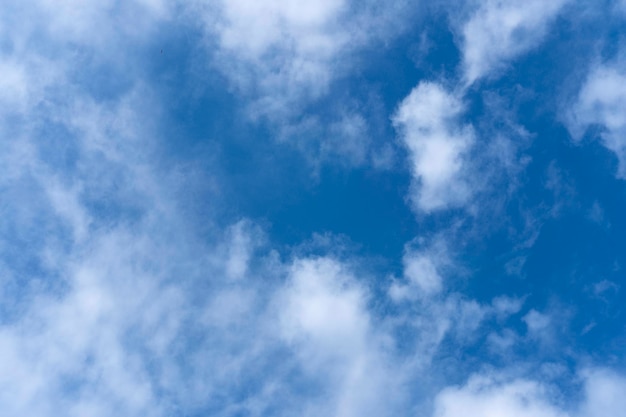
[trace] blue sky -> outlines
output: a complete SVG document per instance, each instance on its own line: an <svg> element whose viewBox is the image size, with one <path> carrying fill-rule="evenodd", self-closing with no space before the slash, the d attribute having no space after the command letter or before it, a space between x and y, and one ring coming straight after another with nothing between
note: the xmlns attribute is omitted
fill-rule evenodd
<svg viewBox="0 0 626 417"><path fill-rule="evenodd" d="M626 417L626 292L626 3L622 0L486 0L465 2L237 0L5 1L0 8L0 408L8 416L220 416Z"/></svg>

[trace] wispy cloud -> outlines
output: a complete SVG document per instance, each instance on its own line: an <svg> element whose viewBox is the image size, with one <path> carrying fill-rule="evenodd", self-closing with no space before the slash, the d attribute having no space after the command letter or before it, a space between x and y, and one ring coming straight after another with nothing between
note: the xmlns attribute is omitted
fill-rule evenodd
<svg viewBox="0 0 626 417"><path fill-rule="evenodd" d="M502 70L509 62L537 45L548 32L548 26L555 18L568 0L545 2L538 0L505 2L498 0L490 0L481 3L471 16L462 26L462 46L464 81L468 85L483 77L492 77Z"/></svg>

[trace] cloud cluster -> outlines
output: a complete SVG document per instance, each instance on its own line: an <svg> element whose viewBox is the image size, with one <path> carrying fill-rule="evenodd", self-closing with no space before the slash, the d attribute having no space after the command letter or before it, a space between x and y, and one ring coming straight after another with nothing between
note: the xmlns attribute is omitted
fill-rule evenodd
<svg viewBox="0 0 626 417"><path fill-rule="evenodd" d="M587 77L580 90L578 97L569 114L569 129L575 139L579 141L589 126L597 126L601 128L600 136L605 147L614 152L618 159L619 163L616 176L626 179L626 118L623 109L626 104L626 72L622 63L616 62L601 64L593 67Z"/></svg>
<svg viewBox="0 0 626 417"><path fill-rule="evenodd" d="M411 198L418 211L429 213L472 205L472 198L493 178L486 178L501 175L487 170L488 166L500 165L497 170L506 171L514 162L515 157L502 152L515 154L518 146L499 132L495 132L496 138L480 137L484 135L494 136L494 132L477 131L472 125L463 121L467 112L464 100L471 86L478 80L497 76L504 65L532 49L545 37L549 25L568 2L560 1L547 3L539 1L523 2L486 1L468 11L451 7L449 13L455 29L462 34L459 47L462 58L458 86L451 88L445 86L451 82L421 81L400 104L393 118L393 122L409 152L414 183ZM476 155L478 150L484 155Z"/></svg>
<svg viewBox="0 0 626 417"><path fill-rule="evenodd" d="M327 0L306 5L290 0L256 1L221 1L216 7L212 7L208 16L210 31L214 31L220 53L219 64L237 88L257 101L252 112L274 117L290 113L293 105L299 105L301 99L311 99L317 97L325 92L333 75L332 65L336 62L338 54L351 38L338 24L348 5L344 0Z"/></svg>
<svg viewBox="0 0 626 417"><path fill-rule="evenodd" d="M307 4L291 0L268 0L260 1L238 0L220 2L207 8L202 7L208 33L213 37L217 48L216 65L233 84L237 91L252 100L251 112L252 116L263 116L273 120L282 121L287 117L296 115L307 104L326 94L333 80L344 73L351 65L348 56L373 38L385 36L396 29L389 22L401 14L397 11L403 9L403 1L381 10L369 1L358 5L346 0L325 0Z"/></svg>
<svg viewBox="0 0 626 417"><path fill-rule="evenodd" d="M466 83L471 84L483 77L490 77L497 73L511 60L528 51L539 43L546 34L549 25L556 17L568 0L545 2L539 0L523 1L512 1L490 0L482 3L462 27L462 46L464 77Z"/></svg>
<svg viewBox="0 0 626 417"><path fill-rule="evenodd" d="M468 414L481 417L500 416L523 417L537 416L546 417L589 417L604 416L617 417L623 414L624 401L618 393L626 387L624 378L602 369L595 369L582 372L580 376L584 386L584 395L579 403L563 403L554 387L539 381L524 379L511 379L501 375L478 375L471 378L465 386L447 388L437 396L434 417L456 417Z"/></svg>
<svg viewBox="0 0 626 417"><path fill-rule="evenodd" d="M373 126L366 116L368 112L354 95L376 95L375 91L354 93L346 81L351 75L358 74L362 66L367 65L363 52L382 46L403 32L419 7L400 0L382 6L378 1L325 0L305 5L300 2L289 0L266 0L260 1L239 0L208 3L192 2L188 8L193 11L193 19L201 19L206 39L209 67L221 73L240 103L244 121L253 125L267 122L274 140L298 148L313 167L318 168L322 163L333 165L341 164L347 167L370 166L389 169L393 150L370 130L381 131L380 126Z"/></svg>
<svg viewBox="0 0 626 417"><path fill-rule="evenodd" d="M6 40L0 47L0 166L0 312L0 409L9 415L52 416L62 412L70 416L165 416L209 414L223 416L381 416L414 415L417 409L435 417L480 416L617 417L624 408L625 378L614 372L593 368L574 372L583 384L584 400L566 408L549 375L510 375L482 369L491 359L516 359L515 348L529 346L556 324L553 314L527 306L524 296L501 295L482 301L464 294L455 285L466 272L458 264L454 226L435 227L432 239L418 237L405 245L397 276L371 271L370 260L331 250L318 255L274 245L263 228L251 220L222 221L209 207L199 216L189 210L182 196L199 192L163 144L169 139L159 125L162 100L135 55L153 47L150 38L159 24L173 17L177 4L154 0L91 3L78 1L56 2L40 0L30 7L11 1L0 12L0 33ZM356 6L348 1L236 0L187 7L200 13L217 47L216 63L258 114L288 115L326 93L345 54L377 36L376 7L369 3L356 18L348 16ZM392 120L408 153L413 181L412 202L419 213L432 214L470 206L477 194L475 152L482 140L475 126L466 120L465 90L451 90L441 83L421 81L399 105ZM533 46L565 2L520 4L488 1L473 14L463 30L464 70L472 83ZM609 63L592 72L580 94L573 118L573 129L602 124L605 144L622 158L625 121L618 109L626 105L623 70ZM330 128L353 141L326 141L324 151L366 160L358 139L367 124L359 115L344 114ZM479 365L467 372L462 354L466 350ZM495 49L487 47L496 39L504 39ZM100 85L102 73L110 84Z"/></svg>
<svg viewBox="0 0 626 417"><path fill-rule="evenodd" d="M426 82L421 82L401 103L394 117L394 123L401 133L403 142L408 149L411 160L411 170L416 182L417 191L413 196L413 202L418 209L426 212L460 206L467 202L471 195L471 185L467 183L467 167L465 162L475 140L471 126L463 125L460 119L463 109L461 100L438 84Z"/></svg>

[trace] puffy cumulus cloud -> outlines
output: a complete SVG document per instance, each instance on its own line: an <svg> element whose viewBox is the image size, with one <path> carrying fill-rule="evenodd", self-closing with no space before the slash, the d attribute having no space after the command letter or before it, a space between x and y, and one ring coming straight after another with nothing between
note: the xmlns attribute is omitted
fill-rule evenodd
<svg viewBox="0 0 626 417"><path fill-rule="evenodd" d="M445 289L444 272L448 271L452 265L452 262L444 236L440 235L429 241L426 239L419 239L411 244L407 244L405 248L403 260L403 276L405 283L393 282L389 290L389 294L393 300L397 301L435 296Z"/></svg>
<svg viewBox="0 0 626 417"><path fill-rule="evenodd" d="M368 113L355 104L349 88L333 89L334 82L339 83L358 66L360 51L383 45L407 27L410 17L416 14L419 7L402 0L383 4L375 0L357 2L350 0L325 0L308 4L291 0L233 1L221 0L217 2L191 2L184 7L193 13L192 19L201 19L206 33L210 67L223 75L231 89L243 103L241 115L248 122L269 122L270 132L280 142L300 150L315 170L323 164L339 164L349 168L366 165L381 169L389 168L393 153L390 146L370 131L381 131L380 122L364 117Z"/></svg>
<svg viewBox="0 0 626 417"><path fill-rule="evenodd" d="M587 369L579 373L583 383L583 394L580 401L563 404L562 395L556 387L546 382L527 379L514 379L501 375L475 375L464 386L446 388L436 397L433 417L455 417L468 414L479 417L501 416L522 417L530 416L553 417L590 417L601 416L618 417L624 414L624 401L618 393L623 392L626 381L624 377L604 369Z"/></svg>
<svg viewBox="0 0 626 417"><path fill-rule="evenodd" d="M449 388L441 392L436 398L433 416L440 417L459 417L463 415L470 415L478 417L494 417L499 416L522 417L567 417L565 413L552 405L545 387L536 382L524 380L517 380L505 383L500 383L489 377L474 377L464 386L460 388Z"/></svg>
<svg viewBox="0 0 626 417"><path fill-rule="evenodd" d="M216 64L239 92L250 98L252 102L250 110L253 117L261 116L280 121L299 112L301 108L327 93L331 82L348 68L349 64L343 57L373 39L382 38L395 31L401 26L396 21L406 9L402 1L382 8L374 2L353 3L349 0L326 0L305 4L293 0L233 1L221 1L216 4L198 6L205 21L207 30L217 45Z"/></svg>
<svg viewBox="0 0 626 417"><path fill-rule="evenodd" d="M462 100L439 84L428 82L421 82L402 102L394 116L393 121L409 153L411 169L414 179L414 191L410 198L418 210L428 213L462 206L470 201L473 191L467 180L469 168L467 163L468 155L475 141L474 133L471 126L462 124L460 118L464 110Z"/></svg>
<svg viewBox="0 0 626 417"><path fill-rule="evenodd" d="M342 264L327 258L297 260L291 267L289 281L279 297L281 330L282 337L294 348L305 374L322 384L324 394L330 400L320 405L316 399L307 408L306 415L364 416L393 415L401 397L401 371L394 364L385 347L385 336L376 325L376 320L372 317L368 307L370 297L367 291Z"/></svg>
<svg viewBox="0 0 626 417"><path fill-rule="evenodd" d="M585 382L584 386L585 400L581 407L580 411L577 415L581 417L598 417L602 416L613 417L618 417L623 415L626 408L626 400L623 394L626 390L626 377L622 375L606 369L587 369L582 372Z"/></svg>
<svg viewBox="0 0 626 417"><path fill-rule="evenodd" d="M331 23L347 5L346 0L326 0L306 5L290 0L272 0L257 2L246 0L235 1L222 3L222 11L225 21L220 36L223 47L235 50L247 57L259 57L266 53L271 46L283 40L283 36L287 34L297 50L319 52L334 47L330 43L324 32L325 27ZM260 15L265 18L259 20Z"/></svg>
<svg viewBox="0 0 626 417"><path fill-rule="evenodd" d="M253 116L263 115L279 120L292 112L294 105L301 105L300 100L316 98L325 92L333 75L332 65L350 38L349 34L343 31L339 23L342 14L349 5L343 0L327 0L306 6L290 0L248 1L222 1L204 10L208 30L217 38L218 51L217 64L239 92L249 96L253 101L251 112Z"/></svg>
<svg viewBox="0 0 626 417"><path fill-rule="evenodd" d="M569 129L574 139L579 140L588 128L595 125L601 128L600 135L603 144L617 156L619 163L617 174L619 178L626 178L626 117L622 110L626 104L626 66L621 62L596 65L592 68L581 88L577 99L570 111L567 120Z"/></svg>
<svg viewBox="0 0 626 417"><path fill-rule="evenodd" d="M518 0L513 1L489 0L481 3L478 8L462 26L462 49L464 77L466 83L471 84L478 79L484 77L489 77L499 70L509 61L519 56L538 44L545 35L549 25L569 0L559 0L548 2L537 0L524 1Z"/></svg>
<svg viewBox="0 0 626 417"><path fill-rule="evenodd" d="M342 268L341 264L324 258L316 260L306 260L297 262L292 268L291 274L292 278L291 283L285 294L283 323L284 333L288 339L298 340L300 335L311 349L310 355L326 354L330 352L343 357L349 357L355 352L362 350L367 342L370 323L366 308L366 295L361 287ZM311 363L315 367L320 361L304 361Z"/></svg>
<svg viewBox="0 0 626 417"><path fill-rule="evenodd" d="M57 254L55 271L65 282L62 291L39 291L28 299L17 318L0 326L0 350L6 359L0 366L0 403L7 412L47 417L62 408L72 415L166 415L216 410L217 415L267 415L269 409L276 415L318 415L322 413L339 416L390 415L400 401L399 373L386 352L385 340L368 310L369 293L341 262L327 258L297 259L290 265L281 264L272 254L257 256L253 264L240 257L236 276L232 276L232 257L215 258L213 254L253 253L259 231L247 222L234 224L215 245L196 242L189 248L186 237L164 232L159 224L178 220L162 214L136 225L91 232L86 243L64 255Z"/></svg>

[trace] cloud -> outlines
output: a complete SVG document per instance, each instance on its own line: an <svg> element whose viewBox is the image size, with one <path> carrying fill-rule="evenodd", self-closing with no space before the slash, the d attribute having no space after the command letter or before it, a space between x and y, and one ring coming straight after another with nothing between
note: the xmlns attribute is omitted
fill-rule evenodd
<svg viewBox="0 0 626 417"><path fill-rule="evenodd" d="M597 126L601 128L600 136L605 147L615 153L619 163L616 175L621 178L626 178L626 123L626 117L621 109L626 105L626 71L621 63L605 63L592 67L580 90L577 99L568 115L567 124L573 139L578 141L590 126Z"/></svg>
<svg viewBox="0 0 626 417"><path fill-rule="evenodd" d="M494 417L498 416L517 417L564 417L568 415L549 403L548 393L542 385L532 381L522 380L516 380L504 384L500 384L491 378L478 376L473 378L462 388L449 388L441 392L435 400L435 406L434 417L459 417L463 415L470 415L478 417Z"/></svg>
<svg viewBox="0 0 626 417"><path fill-rule="evenodd" d="M623 415L624 400L618 393L623 392L626 382L623 377L607 370L599 368L582 370L579 375L583 382L583 395L579 403L574 402L564 406L560 400L560 393L550 383L522 378L509 378L504 375L485 374L473 376L464 386L446 388L436 397L433 417L456 417L468 414L479 417L503 416L518 417L597 417L601 416L616 417Z"/></svg>
<svg viewBox="0 0 626 417"><path fill-rule="evenodd" d="M585 401L582 406L578 416L583 417L599 417L603 416L612 417L617 417L622 416L626 407L626 400L623 394L626 389L626 378L622 375L616 373L606 369L588 369L582 372L585 382Z"/></svg>
<svg viewBox="0 0 626 417"><path fill-rule="evenodd" d="M462 26L462 47L464 78L467 85L474 83L479 78L494 76L510 61L538 45L546 33L549 25L559 13L568 0L561 0L546 2L539 0L523 1L519 0L511 1L490 0L481 2L481 5Z"/></svg>
<svg viewBox="0 0 626 417"><path fill-rule="evenodd" d="M281 333L295 351L306 374L311 375L325 386L323 390L330 396L330 403L314 406L305 415L318 415L322 413L339 416L367 416L392 415L400 394L399 378L400 374L387 357L384 350L381 335L377 331L367 306L369 294L341 264L328 258L297 260L291 268L289 280L279 299L280 310Z"/></svg>
<svg viewBox="0 0 626 417"><path fill-rule="evenodd" d="M151 377L131 336L142 334L146 355L162 355L173 340L182 307L177 289L161 282L162 275L156 271L171 254L159 247L153 218L166 218L168 199L152 188L157 175L146 167L144 157L154 145L148 141L149 123L141 123L142 133L133 130L142 119L138 114L149 95L130 93L118 102L97 104L70 82L62 85L74 93L70 98L47 93L44 98L54 102L53 106L27 101L21 110L30 121L17 136L2 139L8 151L2 156L7 167L0 180L3 198L11 197L11 205L3 209L3 216L10 226L1 229L2 249L0 259L12 272L12 281L3 294L3 314L0 332L0 349L11 362L3 362L0 380L2 409L10 413L47 416L62 408L70 415L159 415L163 411L152 387ZM63 133L60 140L47 129L54 125ZM20 254L19 261L6 248L7 242ZM2 128L11 129L10 120L3 120Z"/></svg>
<svg viewBox="0 0 626 417"><path fill-rule="evenodd" d="M348 43L350 35L341 28L339 22L348 5L345 0L324 0L307 6L291 0L274 0L258 1L239 0L235 1L222 1L209 7L199 6L206 23L207 31L215 37L218 52L216 63L238 91L252 98L251 114L279 120L293 111L292 106L299 106L301 100L315 99L326 92L334 71L332 67L339 53Z"/></svg>
<svg viewBox="0 0 626 417"><path fill-rule="evenodd" d="M485 340L504 351L521 339L507 327L507 320L521 311L523 299L501 296L484 302L456 292L461 269L452 247L456 233L438 234L433 239L411 240L402 254L400 277L383 283L371 259L352 257L352 247L324 236L311 256L304 244L293 250L273 243L261 226L249 219L225 221L213 213L214 196L203 194L207 206L199 216L185 205L199 190L169 153L161 118L162 99L134 57L153 47L151 33L170 16L174 3L147 0L135 2L36 2L31 8L14 1L0 11L3 36L0 90L0 200L0 310L0 408L9 415L52 416L63 410L70 416L268 415L399 416L430 402L446 377L465 378L464 366L442 367L441 363L489 362L490 356L473 355ZM325 94L336 74L333 66L369 38L375 7L354 21L344 17L353 4L337 0L306 4L278 0L261 2L239 1L207 6L215 18L219 65L245 97L269 112L297 112L300 104ZM400 106L393 120L409 153L414 184L412 199L417 211L428 213L469 206L476 193L471 156L477 142L472 125L465 123L463 98L437 83L420 83ZM460 387L445 389L436 399L436 414L447 417L469 412L548 416L564 415L551 401L548 383L482 377ZM362 164L368 157L367 119L359 113L346 111L328 123L335 137L320 141L320 153ZM586 399L580 417L605 416L623 408L624 381L618 374L591 370L586 375ZM121 77L129 83L110 89L91 77L111 69L105 79ZM532 310L523 318L530 331L542 332L542 314ZM12 32L5 29L9 20L24 22Z"/></svg>
<svg viewBox="0 0 626 417"><path fill-rule="evenodd" d="M550 326L551 322L550 317L537 311L533 309L523 317L523 321L526 323L529 333L533 335L537 335L546 330Z"/></svg>
<svg viewBox="0 0 626 417"><path fill-rule="evenodd" d="M459 98L439 84L428 82L421 82L402 102L394 116L393 121L409 153L414 190L411 199L416 209L428 213L462 206L468 202L472 195L472 188L466 179L468 167L466 163L466 159L475 141L474 133L471 126L462 124L460 118L463 112L463 104Z"/></svg>
<svg viewBox="0 0 626 417"><path fill-rule="evenodd" d="M419 239L406 245L403 261L403 279L393 278L388 290L389 297L398 306L402 307L397 316L387 318L397 325L391 327L397 330L409 328L411 336L402 331L403 343L407 343L405 339L411 340L407 362L411 364L411 372L416 375L437 368L440 353L449 349L463 349L467 347L481 345L485 341L491 344L496 353L505 354L516 338L516 334L506 327L508 319L521 310L524 299L502 295L496 297L488 303L473 299L455 290L458 283L466 274L449 242L454 233L442 233L430 239ZM492 332L496 330L503 331L504 337Z"/></svg>
<svg viewBox="0 0 626 417"><path fill-rule="evenodd" d="M393 300L397 301L435 296L443 291L445 287L444 276L444 272L450 269L452 263L447 245L443 236L438 236L430 241L423 239L418 239L417 245L406 244L403 259L403 277L407 284L402 284L399 282L394 282L389 289L389 294Z"/></svg>
<svg viewBox="0 0 626 417"><path fill-rule="evenodd" d="M305 4L292 0L232 1L222 1L210 6L196 4L195 8L204 20L206 30L216 48L214 63L232 84L234 89L249 100L249 113L253 118L262 117L282 123L291 118L299 116L302 109L328 93L332 82L351 68L351 62L344 57L372 42L380 41L399 31L402 26L402 18L407 16L407 8L403 1L384 7L369 1L357 4L347 0L326 0Z"/></svg>
<svg viewBox="0 0 626 417"><path fill-rule="evenodd" d="M219 409L224 416L245 412L254 415L266 415L269 409L289 416L304 406L312 416L321 410L338 416L385 415L392 408L399 389L392 375L396 375L368 310L369 293L341 262L325 258L295 259L286 265L267 246L261 230L247 219L216 229L216 238L198 239L174 193L184 186L148 158L158 151L156 130L152 131L144 113L156 110L149 90L139 87L118 99L99 103L77 89L73 98L42 116L64 127L66 146L45 150L39 131L31 134L4 156L11 168L3 176L3 197L11 196L12 205L3 214L17 230L6 230L2 243L23 241L32 262L44 264L42 270L19 270L4 251L1 258L16 275L21 291L3 290L3 309L9 312L0 329L0 351L9 361L0 365L0 408L15 414L48 416L63 408L70 415L169 415L173 409L188 413ZM76 155L76 164L59 164L57 156L69 147ZM318 397L309 390L322 384L329 384ZM31 185L28 193L18 193L24 182ZM40 244L42 227L47 232Z"/></svg>
<svg viewBox="0 0 626 417"><path fill-rule="evenodd" d="M267 248L262 231L247 219L213 228L215 236L199 238L194 220L188 218L178 193L187 193L189 185L177 176L176 161L165 158L160 147L161 135L154 121L161 105L148 84L127 73L130 84L102 100L81 82L85 74L73 72L62 43L77 42L88 56L103 48L107 31L99 32L93 28L124 26L126 7L146 7L160 16L164 9L159 2L116 6L111 2L95 6L67 3L42 26L49 38L20 55L17 47L6 64L0 112L2 132L15 133L14 115L30 122L15 135L4 135L0 195L11 204L2 207L3 222L0 228L2 279L2 323L0 327L0 351L7 360L0 363L0 408L14 415L50 416L60 409L77 416L189 414L217 410L215 414L292 415L306 405L314 416L321 409L339 416L384 415L394 406L388 400L398 395L390 362L370 316L367 291L340 262L323 258L282 263L277 252ZM286 19L290 29L313 33L333 12L302 15L294 3L278 17ZM146 41L143 22L136 26L138 37L114 52L125 59ZM358 136L362 121L352 117L336 127L350 136ZM47 3L31 10L19 9L26 22L39 12L45 18L53 5ZM16 45L34 35L26 29L11 36ZM298 44L299 51L318 50L313 34L309 44ZM330 381L322 396L312 395L311 388ZM201 221L214 222L210 210ZM311 368L309 359L316 360L321 368ZM87 74L103 68L82 68ZM48 52L58 46L60 57Z"/></svg>
<svg viewBox="0 0 626 417"><path fill-rule="evenodd" d="M442 288L442 279L437 270L430 257L418 254L411 254L412 256L405 257L405 276L422 291L428 294L440 292Z"/></svg>
<svg viewBox="0 0 626 417"><path fill-rule="evenodd" d="M366 115L373 111L354 96L367 95L370 91L353 93L351 88L344 83L349 75L358 71L367 52L385 46L387 42L403 32L420 8L403 0L382 5L376 0L357 2L350 0L325 0L306 5L292 0L230 1L221 0L208 4L204 2L191 2L185 8L192 21L199 19L206 35L206 49L208 57L203 64L223 75L229 89L241 104L237 115L243 123L255 125L265 122L270 129L268 133L278 142L299 149L316 173L321 165L341 165L345 168L368 166L389 170L393 152L386 140L373 133L387 128ZM386 120L386 113L379 118Z"/></svg>
<svg viewBox="0 0 626 417"><path fill-rule="evenodd" d="M287 290L283 313L283 328L288 339L297 338L297 334L302 334L308 342L312 355L323 354L329 352L348 358L355 352L362 350L367 341L367 333L369 329L369 319L365 309L366 300L364 292L349 275L345 275L340 264L327 259L300 261L293 266L291 287Z"/></svg>
<svg viewBox="0 0 626 417"><path fill-rule="evenodd" d="M499 296L493 299L492 304L495 311L498 315L505 317L509 315L518 313L521 309L524 303L524 299L508 297L506 296Z"/></svg>
<svg viewBox="0 0 626 417"><path fill-rule="evenodd" d="M255 230L253 226L243 220L230 227L228 232L230 238L227 245L226 265L226 276L235 280L241 279L247 275L255 246L259 246L262 241L261 233Z"/></svg>

